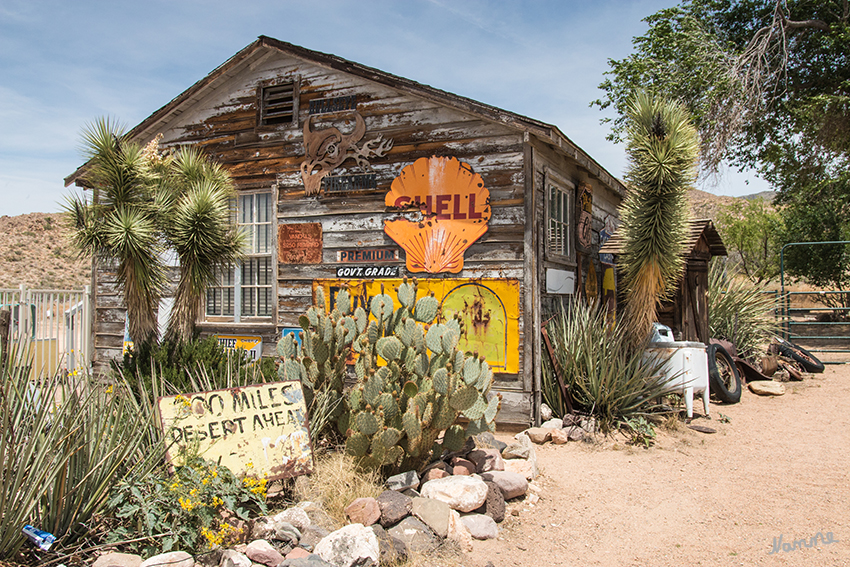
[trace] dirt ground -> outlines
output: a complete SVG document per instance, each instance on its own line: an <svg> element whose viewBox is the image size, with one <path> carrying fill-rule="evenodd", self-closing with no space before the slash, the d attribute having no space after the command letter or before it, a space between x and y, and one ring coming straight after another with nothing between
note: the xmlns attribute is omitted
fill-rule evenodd
<svg viewBox="0 0 850 567"><path fill-rule="evenodd" d="M659 429L657 445L648 449L626 445L624 437L604 439L595 444L538 445L540 501L532 506L527 502L511 504L498 540L476 541L473 550L460 561L467 567L549 566L741 566L769 565L842 566L850 563L850 365L832 366L804 381L787 383L788 391L781 397L761 397L745 390L738 405L710 404L711 419L702 416L702 403L695 401L695 418L691 424L715 428L715 434L698 433L681 424L674 430ZM804 539L809 543L819 533L818 545L785 551L784 544ZM496 435L507 442L511 434Z"/></svg>

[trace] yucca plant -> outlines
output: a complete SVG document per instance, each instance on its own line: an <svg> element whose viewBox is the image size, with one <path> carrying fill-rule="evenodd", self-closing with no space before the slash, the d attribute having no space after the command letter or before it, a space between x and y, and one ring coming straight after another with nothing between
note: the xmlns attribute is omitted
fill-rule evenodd
<svg viewBox="0 0 850 567"><path fill-rule="evenodd" d="M660 410L653 400L663 393L665 378L660 372L665 360L645 357L643 353L630 348L629 339L624 326L618 322L611 328L606 319L606 310L594 303L590 304L576 299L547 325L555 356L563 371L566 384L578 409L596 416L603 431L607 432L626 420ZM553 399L550 404L557 408L557 400Z"/></svg>
<svg viewBox="0 0 850 567"><path fill-rule="evenodd" d="M629 104L628 146L629 170L626 176L629 191L621 209L621 224L619 229L623 239L623 250L618 263L622 274L626 300L623 317L632 346L636 347L646 340L656 315L658 303L674 290L684 268L683 256L688 216L687 192L697 177L698 137L683 106L658 98L654 99L645 93L638 93Z"/></svg>
<svg viewBox="0 0 850 567"><path fill-rule="evenodd" d="M708 308L710 335L715 338L728 340L734 344L741 358L754 359L765 350L766 345L779 330L779 326L772 312L776 306L774 294L766 293L764 286L755 285L743 277L728 273L723 263L714 258L709 266Z"/></svg>

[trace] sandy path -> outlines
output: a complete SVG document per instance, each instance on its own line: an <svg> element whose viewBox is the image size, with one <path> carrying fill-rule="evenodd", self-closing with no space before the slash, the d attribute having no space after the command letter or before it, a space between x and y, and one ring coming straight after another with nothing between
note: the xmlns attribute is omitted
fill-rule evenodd
<svg viewBox="0 0 850 567"><path fill-rule="evenodd" d="M850 366L828 366L826 372L799 383L788 383L788 393L780 397L759 397L745 390L740 404L732 405L711 404L712 419L695 419L693 423L713 427L718 433L708 435L684 428L660 432L657 445L647 450L625 445L622 437L594 445L578 444L537 446L542 475L537 482L542 488L540 502L532 507L518 502L519 516L505 519L499 540L475 542L474 551L462 560L464 565L479 567L491 561L495 567L588 565L615 566L752 565L850 565ZM771 554L775 538L782 536L782 544L821 534L828 539L829 531L836 542ZM729 416L729 423L721 423L719 413Z"/></svg>

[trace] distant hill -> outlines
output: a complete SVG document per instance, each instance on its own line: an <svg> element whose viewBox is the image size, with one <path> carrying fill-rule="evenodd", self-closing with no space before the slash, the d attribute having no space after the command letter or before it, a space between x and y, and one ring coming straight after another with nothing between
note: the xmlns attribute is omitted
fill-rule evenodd
<svg viewBox="0 0 850 567"><path fill-rule="evenodd" d="M740 197L743 199L751 200L761 198L772 203L777 193L778 192L769 190L753 194L747 195Z"/></svg>
<svg viewBox="0 0 850 567"><path fill-rule="evenodd" d="M69 242L70 229L64 226L61 213L31 213L12 217L0 215L0 289L18 288L22 284L31 289L55 289L72 290L81 289L90 283L91 271L91 258L80 258Z"/></svg>

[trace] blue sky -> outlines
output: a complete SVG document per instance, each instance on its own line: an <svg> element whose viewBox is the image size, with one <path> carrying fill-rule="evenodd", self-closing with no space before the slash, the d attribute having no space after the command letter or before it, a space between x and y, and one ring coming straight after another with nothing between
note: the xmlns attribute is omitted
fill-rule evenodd
<svg viewBox="0 0 850 567"><path fill-rule="evenodd" d="M138 123L262 34L318 51L325 52L553 124L616 176L622 175L626 164L624 149L605 140L608 129L598 122L605 114L587 105L603 93L597 89L610 58L618 59L630 54L632 37L647 30L642 18L677 2L673 0L357 0L203 1L199 0L93 1L0 0L0 215L58 211L70 188L64 189L62 179L82 163L78 139L83 126L100 116L113 116L129 127ZM769 188L752 175L729 174L716 186L702 188L719 194L744 195Z"/></svg>

